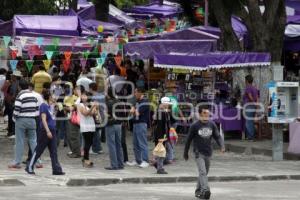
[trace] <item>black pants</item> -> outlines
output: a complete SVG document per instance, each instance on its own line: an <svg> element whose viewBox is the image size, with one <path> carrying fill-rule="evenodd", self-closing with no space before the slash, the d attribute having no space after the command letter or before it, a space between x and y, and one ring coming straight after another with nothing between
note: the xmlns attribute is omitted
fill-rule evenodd
<svg viewBox="0 0 300 200"><path fill-rule="evenodd" d="M53 138L51 139L48 138L45 130L40 130L40 136L37 143L37 146L28 165L28 169L30 172L33 171L34 167L35 164L40 157L43 153L47 146L49 151L52 165L52 171L55 172L62 172L62 169L60 164L58 160L57 151L57 139L55 130L51 130L51 131Z"/></svg>
<svg viewBox="0 0 300 200"><path fill-rule="evenodd" d="M89 160L89 152L92 145L93 141L94 132L83 132L82 135L83 135L84 143L84 160Z"/></svg>
<svg viewBox="0 0 300 200"><path fill-rule="evenodd" d="M14 109L12 104L6 103L5 104L5 112L8 116L8 132L7 136L10 136L15 135L15 124L13 120L13 111Z"/></svg>
<svg viewBox="0 0 300 200"><path fill-rule="evenodd" d="M67 123L67 132L66 130L67 136L67 141L68 145L70 148L71 152L75 155L76 155L80 156L80 146L81 148L80 139L80 131L79 126L71 124L70 119Z"/></svg>
<svg viewBox="0 0 300 200"><path fill-rule="evenodd" d="M130 161L128 159L128 155L126 141L126 128L124 124L122 124L122 135L121 140L123 152L124 162Z"/></svg>

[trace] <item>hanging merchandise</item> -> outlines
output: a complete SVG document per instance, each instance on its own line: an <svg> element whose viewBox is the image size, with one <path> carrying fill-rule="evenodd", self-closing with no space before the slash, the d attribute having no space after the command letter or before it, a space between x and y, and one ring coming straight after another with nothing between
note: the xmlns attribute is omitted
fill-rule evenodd
<svg viewBox="0 0 300 200"><path fill-rule="evenodd" d="M33 60L27 60L25 61L26 63L27 69L29 73L32 71L33 65Z"/></svg>
<svg viewBox="0 0 300 200"><path fill-rule="evenodd" d="M43 60L43 61L46 71L48 71L50 67L51 61L52 60Z"/></svg>
<svg viewBox="0 0 300 200"><path fill-rule="evenodd" d="M64 55L66 60L70 60L72 55L72 52L71 51L68 51L64 52Z"/></svg>
<svg viewBox="0 0 300 200"><path fill-rule="evenodd" d="M8 48L8 46L11 40L11 36L3 36L4 43L6 48Z"/></svg>
<svg viewBox="0 0 300 200"><path fill-rule="evenodd" d="M64 72L68 72L69 68L70 68L71 61L69 60L63 60L63 62Z"/></svg>
<svg viewBox="0 0 300 200"><path fill-rule="evenodd" d="M87 60L85 58L80 58L80 63L83 70L86 66L87 62Z"/></svg>
<svg viewBox="0 0 300 200"><path fill-rule="evenodd" d="M78 40L78 38L77 37L73 37L72 39L71 37L71 44L73 48L76 44Z"/></svg>
<svg viewBox="0 0 300 200"><path fill-rule="evenodd" d="M24 36L22 36L21 38L20 36L20 41L22 48L24 48L26 44L28 38Z"/></svg>
<svg viewBox="0 0 300 200"><path fill-rule="evenodd" d="M90 37L88 39L88 43L92 46L94 46L94 42L95 42L94 38Z"/></svg>
<svg viewBox="0 0 300 200"><path fill-rule="evenodd" d="M119 51L119 47L118 43L117 43L111 42L113 43L105 43L101 44L101 46L102 52L106 52L107 54L111 53L115 55L117 55Z"/></svg>
<svg viewBox="0 0 300 200"><path fill-rule="evenodd" d="M104 59L102 58L98 58L96 59L97 63L97 67L99 68L103 68L102 67L104 63Z"/></svg>
<svg viewBox="0 0 300 200"><path fill-rule="evenodd" d="M14 72L16 69L18 62L18 60L10 60L10 66L12 71Z"/></svg>
<svg viewBox="0 0 300 200"><path fill-rule="evenodd" d="M104 27L101 25L99 25L97 29L98 33L102 33L104 31Z"/></svg>

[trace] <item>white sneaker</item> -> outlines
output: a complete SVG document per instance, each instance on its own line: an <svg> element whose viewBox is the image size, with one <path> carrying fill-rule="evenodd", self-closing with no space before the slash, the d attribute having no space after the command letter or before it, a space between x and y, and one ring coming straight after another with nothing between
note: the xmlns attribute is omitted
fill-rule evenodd
<svg viewBox="0 0 300 200"><path fill-rule="evenodd" d="M149 167L149 163L144 161L139 165L139 167L144 168L145 168Z"/></svg>
<svg viewBox="0 0 300 200"><path fill-rule="evenodd" d="M90 149L89 154L93 155L97 155L99 154L95 152L91 150Z"/></svg>
<svg viewBox="0 0 300 200"><path fill-rule="evenodd" d="M129 166L137 166L139 164L135 161L131 161L133 162L127 162L125 163Z"/></svg>
<svg viewBox="0 0 300 200"><path fill-rule="evenodd" d="M15 135L11 135L13 136L7 137L10 139L15 139Z"/></svg>

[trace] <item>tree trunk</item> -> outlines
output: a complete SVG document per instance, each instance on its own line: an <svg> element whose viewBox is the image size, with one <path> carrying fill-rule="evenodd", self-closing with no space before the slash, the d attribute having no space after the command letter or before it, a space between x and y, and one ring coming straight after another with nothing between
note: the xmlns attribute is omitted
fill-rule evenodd
<svg viewBox="0 0 300 200"><path fill-rule="evenodd" d="M96 19L102 21L107 22L109 17L109 8L110 0L96 0L94 1L96 12Z"/></svg>
<svg viewBox="0 0 300 200"><path fill-rule="evenodd" d="M228 51L240 51L241 49L238 38L237 37L232 27L231 18L231 14L229 10L225 5L223 1L217 0L211 0L208 2L210 2L215 17L221 30L221 50Z"/></svg>

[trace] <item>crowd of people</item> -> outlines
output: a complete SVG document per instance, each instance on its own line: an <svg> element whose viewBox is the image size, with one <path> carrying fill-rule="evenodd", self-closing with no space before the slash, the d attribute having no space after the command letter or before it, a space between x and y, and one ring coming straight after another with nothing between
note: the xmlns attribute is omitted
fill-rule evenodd
<svg viewBox="0 0 300 200"><path fill-rule="evenodd" d="M66 71L62 63L55 61L47 72L42 62L36 61L30 77L23 69L21 63L13 73L0 68L1 107L4 116L8 116L8 137L15 137L15 156L13 161L8 167L12 169L21 169L22 163L26 165L25 171L29 174L35 174L35 168L43 168L41 157L47 146L50 153L53 175L65 175L58 159L58 146L62 141L64 146L70 149L68 157L74 159L82 158L82 165L85 169L94 167L94 163L90 158L90 154L103 154L102 143L106 142L111 165L104 168L108 170L123 170L125 165L146 168L151 164L156 168L158 174L167 174L164 165L174 163L175 155L174 148L178 138L176 132L177 120L186 120L178 107L178 103L174 92L175 86L170 86L166 92L160 96L158 103L149 102L146 93L148 87L142 63L132 64L129 58L125 58L120 67L117 65L113 57L108 57L102 67L97 67L95 61L91 60L84 67L76 62ZM197 197L208 197L210 194L207 182L207 174L209 167L209 159L211 155L211 139L215 139L225 152L224 144L216 126L208 120L208 108L199 108L201 121L191 126L184 154L184 158L188 161L188 153L190 144L194 139L194 149L199 171L199 179L196 193ZM126 140L126 131L132 131L134 160L129 163ZM152 139L156 146L153 152L154 160L149 159L148 134L149 126L152 127ZM26 161L22 161L25 145L29 146L28 157ZM27 135L29 144L24 142Z"/></svg>
<svg viewBox="0 0 300 200"><path fill-rule="evenodd" d="M82 158L83 167L90 168L94 166L89 154L103 154L102 143L106 141L111 165L106 170L119 170L124 169L124 165L133 166L148 167L150 163L147 137L150 124L158 123L157 130L162 129L158 120L154 121L151 114L150 104L146 96L147 83L142 61L133 63L126 57L119 67L113 57L108 56L103 67L97 67L95 60L89 59L86 66L82 66L75 61L71 67L66 71L61 61L54 60L51 67L46 71L43 62L35 61L32 72L28 73L20 61L15 72L7 71L4 68L0 69L0 84L3 115L8 117L8 137L15 138L15 158L8 168L20 169L22 164L26 164L26 171L30 174L34 174L34 168L43 168L40 157L47 146L49 150L53 169L53 174L57 175L64 174L57 157L57 147L61 144L71 149L67 157L74 158ZM156 130L153 136L155 143L164 138L168 152L167 159L164 163L171 164L175 158L171 149L175 148L168 141L168 132L166 128L160 139ZM132 132L135 161L129 162L126 141L126 134L128 130ZM26 161L22 162L26 135L28 139L28 157ZM168 173L158 164L157 173L162 174ZM167 127L171 127L171 121L169 118L167 123ZM115 112L116 107L119 111Z"/></svg>

